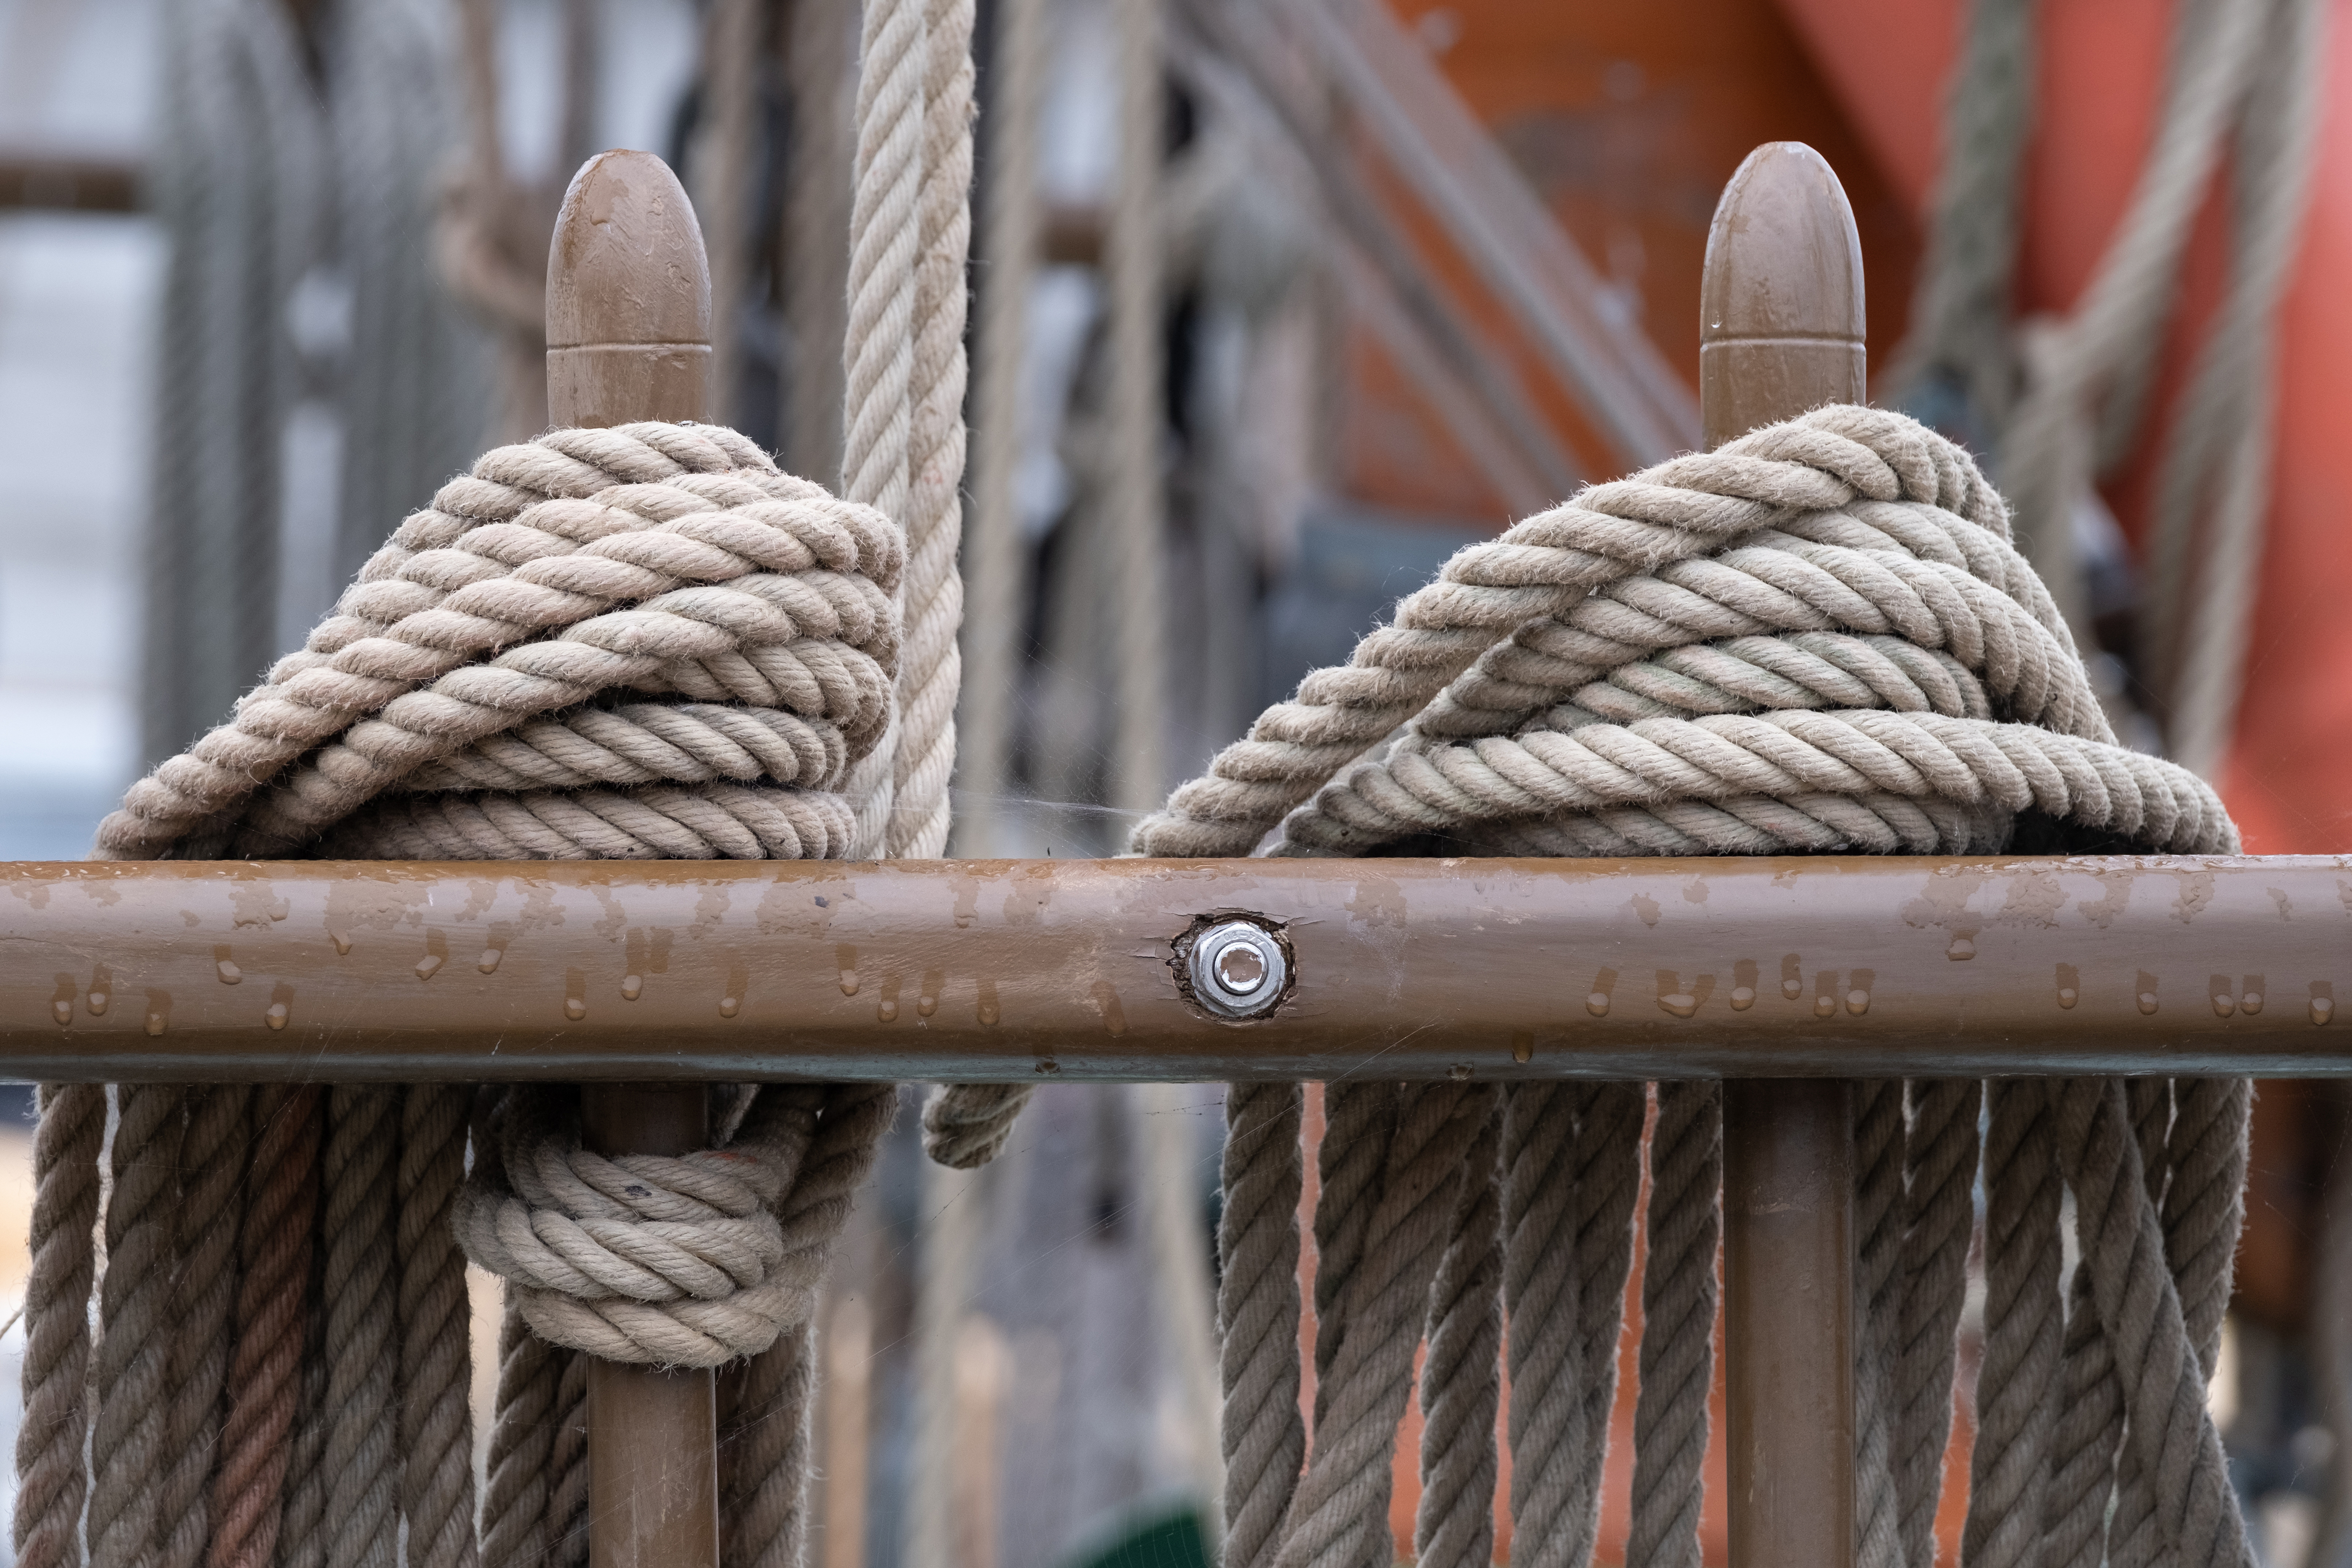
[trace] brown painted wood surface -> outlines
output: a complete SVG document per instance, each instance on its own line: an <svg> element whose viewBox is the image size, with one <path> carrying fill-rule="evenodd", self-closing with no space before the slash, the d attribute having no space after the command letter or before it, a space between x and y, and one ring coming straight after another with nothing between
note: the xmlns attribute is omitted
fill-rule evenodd
<svg viewBox="0 0 2352 1568"><path fill-rule="evenodd" d="M1852 1092L1844 1081L1735 1080L1725 1092L1725 1293L1729 1552L1738 1568L1851 1568L1854 1546ZM1709 447L1822 403L1865 400L1865 324L1859 237L1842 186L1821 155L1801 143L1777 142L1756 149L1727 184L1711 225L1702 287L1701 417ZM1856 988L1875 1007L1876 980Z"/></svg>
<svg viewBox="0 0 2352 1568"><path fill-rule="evenodd" d="M565 194L550 250L546 316L548 391L551 418L557 426L611 426L642 420L681 421L709 418L711 394L711 287L702 239L688 196L666 163L648 152L619 151L600 153L582 166Z"/></svg>
<svg viewBox="0 0 2352 1568"><path fill-rule="evenodd" d="M2352 995L2352 858L1861 858L1769 859L707 862L68 862L0 865L0 1074L40 1080L626 1081L832 1079L1321 1079L1370 1066L1389 1077L1976 1075L2022 1071L2352 1075L2352 1021L2336 1017L2336 998ZM1198 915L1251 911L1285 926L1297 982L1270 1023L1218 1023L1177 993L1169 946Z"/></svg>
<svg viewBox="0 0 2352 1568"><path fill-rule="evenodd" d="M666 163L650 153L615 150L584 162L567 190L550 247L547 295L547 380L551 419L559 426L708 419L711 402L711 283L701 235L684 190ZM709 1370L668 1372L591 1360L588 1369L591 1568L717 1568L719 1535L714 1377ZM606 1154L678 1155L705 1145L709 1130L702 1086L654 1089L623 1083L589 1086L583 1092L583 1134L590 1146Z"/></svg>

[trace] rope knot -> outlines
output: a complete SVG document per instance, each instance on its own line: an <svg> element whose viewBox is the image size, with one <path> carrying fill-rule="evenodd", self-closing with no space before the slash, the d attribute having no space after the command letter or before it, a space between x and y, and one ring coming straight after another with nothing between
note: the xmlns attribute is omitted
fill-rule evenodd
<svg viewBox="0 0 2352 1568"><path fill-rule="evenodd" d="M555 1090L510 1092L496 1113L495 1157L481 1158L454 1209L453 1225L469 1260L509 1282L510 1298L541 1338L607 1359L667 1366L712 1366L764 1351L782 1332L806 1322L813 1311L822 1250L792 1242L779 1214L805 1159L818 1118L814 1091L771 1090L758 1096L743 1124L722 1146L675 1156L601 1155L582 1146L575 1104L559 1103Z"/></svg>

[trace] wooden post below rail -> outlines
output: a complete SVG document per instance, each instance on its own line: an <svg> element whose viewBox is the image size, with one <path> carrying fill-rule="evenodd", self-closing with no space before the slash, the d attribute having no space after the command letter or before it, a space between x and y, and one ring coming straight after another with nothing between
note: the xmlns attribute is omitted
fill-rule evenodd
<svg viewBox="0 0 2352 1568"><path fill-rule="evenodd" d="M548 391L554 425L606 427L638 421L703 420L709 416L711 289L702 239L686 193L666 163L647 152L608 151L585 162L569 186L551 244L547 290ZM710 1370L667 1370L591 1359L587 1368L591 1568L717 1568L719 1546L715 1381ZM597 1153L676 1155L703 1147L709 1140L708 1091L704 1085L590 1084L583 1089L583 1139Z"/></svg>
<svg viewBox="0 0 2352 1568"><path fill-rule="evenodd" d="M1724 1103L1725 1291L1729 1548L1737 1568L1850 1568L1854 1560L1852 1091L1845 1080L1751 1079L1727 1082ZM1865 325L1859 237L1843 188L1821 155L1799 142L1757 148L1727 185L1711 225L1702 287L1701 415L1708 448L1825 403L1865 401Z"/></svg>

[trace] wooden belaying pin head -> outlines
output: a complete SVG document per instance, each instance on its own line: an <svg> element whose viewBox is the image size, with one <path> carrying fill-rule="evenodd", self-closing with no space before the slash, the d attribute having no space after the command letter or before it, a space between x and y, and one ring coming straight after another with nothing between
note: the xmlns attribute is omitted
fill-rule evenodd
<svg viewBox="0 0 2352 1568"><path fill-rule="evenodd" d="M1830 402L1863 402L1866 397L1866 334L1863 262L1856 226L1842 184L1824 159L1803 142L1764 143L1749 154L1723 191L1710 226L1701 291L1701 396L1704 441L1710 449L1756 428Z"/></svg>
<svg viewBox="0 0 2352 1568"><path fill-rule="evenodd" d="M566 192L550 246L546 293L546 368L551 420L557 426L610 426L646 420L676 422L710 418L712 298L709 266L700 230L685 191L666 163L651 152L607 151L583 162Z"/></svg>

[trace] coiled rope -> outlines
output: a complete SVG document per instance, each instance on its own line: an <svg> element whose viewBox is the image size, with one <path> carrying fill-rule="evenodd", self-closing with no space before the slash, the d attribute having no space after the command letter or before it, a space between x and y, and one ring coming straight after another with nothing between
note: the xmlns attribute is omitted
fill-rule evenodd
<svg viewBox="0 0 2352 1568"><path fill-rule="evenodd" d="M2015 843L2228 853L2238 838L2212 790L2188 770L2116 746L2056 605L2011 540L2007 509L1962 450L1904 416L1833 406L1603 486L1460 553L1340 667L1314 673L1135 834L1145 854L1984 852ZM2240 1218L2245 1094L2241 1080L2153 1082L2127 1117L2116 1082L1874 1082L1857 1096L1857 1543L1868 1568L1931 1568L1977 1177L1979 1106L1990 1088L1987 1343L1965 1556L1981 1564L2175 1561L2238 1568L2246 1546L2202 1398ZM1483 1564L1492 1544L1466 1519L1493 1427L1475 1420L1496 1353L1474 1328L1498 1306L1507 1326L1514 1558L1580 1568L1593 1557L1645 1105L1637 1084L1534 1082L1502 1088L1498 1147L1455 1125L1472 1086L1328 1085L1314 1295L1318 1384L1311 1444L1296 1429L1297 1125L1290 1090L1235 1084L1230 1092L1223 1282L1229 1565L1366 1564L1386 1556L1384 1485L1410 1355L1395 1300L1426 1300L1423 1563ZM1720 1239L1721 1100L1715 1085L1660 1082L1654 1095L1629 1561L1696 1568ZM1501 1267L1481 1270L1475 1193L1498 1156ZM1378 1218L1444 1192L1456 1218L1450 1241L1429 1217L1374 1245ZM2061 1300L2061 1197L2073 1187L2083 1256L2070 1312Z"/></svg>

